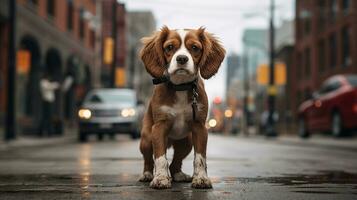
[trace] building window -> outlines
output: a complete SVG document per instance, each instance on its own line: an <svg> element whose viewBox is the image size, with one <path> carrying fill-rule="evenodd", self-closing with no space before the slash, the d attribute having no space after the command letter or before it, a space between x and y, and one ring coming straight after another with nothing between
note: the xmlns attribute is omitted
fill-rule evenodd
<svg viewBox="0 0 357 200"><path fill-rule="evenodd" d="M301 23L302 27L301 27L303 31L302 32L303 35L305 36L310 34L311 30L311 12L308 10L304 8L300 11L299 16L299 20Z"/></svg>
<svg viewBox="0 0 357 200"><path fill-rule="evenodd" d="M303 101L303 96L301 90L298 90L297 95L297 102L298 100L296 107L297 105L297 109Z"/></svg>
<svg viewBox="0 0 357 200"><path fill-rule="evenodd" d="M80 39L83 39L84 37L84 31L85 33L84 27L85 29L84 25L85 27L84 18L84 12L85 12L83 8L81 8L79 14L79 35Z"/></svg>
<svg viewBox="0 0 357 200"><path fill-rule="evenodd" d="M38 5L38 0L28 0L27 2L33 5Z"/></svg>
<svg viewBox="0 0 357 200"><path fill-rule="evenodd" d="M33 11L37 10L38 4L38 0L27 0L26 3L27 1L27 6L31 9L35 10Z"/></svg>
<svg viewBox="0 0 357 200"><path fill-rule="evenodd" d="M297 58L297 64L296 71L297 69L298 80L301 80L303 76L303 64L302 59L303 61L302 54L303 53L298 53Z"/></svg>
<svg viewBox="0 0 357 200"><path fill-rule="evenodd" d="M296 25L296 27L297 31L296 29L297 39L301 39L303 35L302 32L302 20L300 19L298 19Z"/></svg>
<svg viewBox="0 0 357 200"><path fill-rule="evenodd" d="M95 46L95 39L96 41L95 35L95 31L91 30L90 31L90 44L91 48L94 48Z"/></svg>
<svg viewBox="0 0 357 200"><path fill-rule="evenodd" d="M330 67L333 68L335 67L337 63L336 64L337 58L337 54L336 47L337 49L336 40L336 35L334 34L330 36L329 41L329 46L330 52L329 56L330 62Z"/></svg>
<svg viewBox="0 0 357 200"><path fill-rule="evenodd" d="M73 31L73 17L74 9L73 0L68 0L67 3L67 29L71 31L72 29Z"/></svg>
<svg viewBox="0 0 357 200"><path fill-rule="evenodd" d="M319 0L318 3L318 8L319 12L318 21L319 21L318 25L319 27L319 31L321 31L325 29L326 23L326 17L327 19L326 10L326 0Z"/></svg>
<svg viewBox="0 0 357 200"><path fill-rule="evenodd" d="M310 55L311 53L310 48L307 48L304 53L305 53L304 58L304 65L305 71L304 69L305 77L308 78L309 78L311 73L311 55Z"/></svg>
<svg viewBox="0 0 357 200"><path fill-rule="evenodd" d="M57 1L53 0L47 0L47 16L52 18L55 17L55 2Z"/></svg>
<svg viewBox="0 0 357 200"><path fill-rule="evenodd" d="M351 2L350 0L343 0L342 3L342 7L344 14L348 14L350 10Z"/></svg>
<svg viewBox="0 0 357 200"><path fill-rule="evenodd" d="M347 67L348 66L351 64L352 60L351 61L350 50L350 32L348 27L344 27L342 31L342 56L343 66Z"/></svg>
<svg viewBox="0 0 357 200"><path fill-rule="evenodd" d="M325 64L326 66L325 58L326 60L325 49L326 49L324 40L321 40L318 45L318 63L319 71L322 72L325 70Z"/></svg>
<svg viewBox="0 0 357 200"><path fill-rule="evenodd" d="M329 7L330 11L329 9L330 15L330 20L331 22L335 22L336 18L337 18L338 8L337 0L330 0L330 9Z"/></svg>
<svg viewBox="0 0 357 200"><path fill-rule="evenodd" d="M307 18L306 20L305 18L304 29L305 35L309 35L311 31L311 18Z"/></svg>

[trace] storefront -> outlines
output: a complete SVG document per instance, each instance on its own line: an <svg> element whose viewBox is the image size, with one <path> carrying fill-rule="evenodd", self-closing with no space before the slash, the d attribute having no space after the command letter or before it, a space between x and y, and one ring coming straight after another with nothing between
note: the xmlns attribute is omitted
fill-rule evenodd
<svg viewBox="0 0 357 200"><path fill-rule="evenodd" d="M44 103L41 93L40 82L45 76L53 82L57 82L60 86L55 92L55 101L53 102L52 121L55 128L52 132L55 134L62 134L67 126L68 122L75 122L77 107L85 94L91 87L91 72L94 61L94 47L89 44L89 32L92 31L89 26L85 26L83 38L74 37L78 32L70 32L62 30L62 23L57 23L58 19L48 24L54 18L38 15L38 11L46 5L40 2L35 4L29 1L18 1L16 6L15 47L16 62L15 89L15 101L14 101L16 121L16 135L41 135L42 130L40 125L43 120ZM0 1L0 113L0 141L4 136L4 122L6 110L7 78L8 42L8 1ZM70 76L74 79L73 84L69 89L64 90L62 85L67 77ZM64 6L57 8L59 14ZM56 15L56 17L66 17L62 15ZM66 5L67 1L60 2Z"/></svg>
<svg viewBox="0 0 357 200"><path fill-rule="evenodd" d="M60 88L55 91L55 99L52 105L51 114L52 129L53 134L60 134L64 133L66 125L70 122L75 122L76 118L75 114L77 106L85 93L91 84L85 84L86 88L81 87L86 83L86 78L90 78L90 73L86 73L87 66L91 66L94 60L89 58L94 58L93 53L93 49L87 48L80 42L67 33L59 30L56 24L50 24L40 16L36 14L31 6L18 4L17 9L18 14L17 16L16 49L18 58L16 80L16 115L18 127L18 134L33 135L44 135L42 128L43 117L45 112L41 92L40 81L46 76L50 81L58 83L61 87L67 77L72 75L73 81L73 85L67 90ZM20 66L21 60L19 54L20 50L29 55L28 57L27 66Z"/></svg>
<svg viewBox="0 0 357 200"><path fill-rule="evenodd" d="M3 128L4 130L4 126L6 95L6 88L7 60L8 42L7 44L8 38L8 21L7 23L8 15L8 7L7 2L9 1L0 1L0 53L0 105L0 138L2 139L4 135Z"/></svg>

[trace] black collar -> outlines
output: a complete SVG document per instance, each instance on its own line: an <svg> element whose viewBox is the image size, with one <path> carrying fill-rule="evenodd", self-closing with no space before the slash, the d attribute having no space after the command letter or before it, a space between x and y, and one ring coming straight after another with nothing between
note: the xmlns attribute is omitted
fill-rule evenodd
<svg viewBox="0 0 357 200"><path fill-rule="evenodd" d="M176 91L191 91L197 87L197 79L194 80L190 82L181 84L175 84L171 82L168 76L162 76L164 77L156 78L155 78L152 80L154 85L162 84L163 83L167 83L168 87Z"/></svg>
<svg viewBox="0 0 357 200"><path fill-rule="evenodd" d="M153 84L156 85L163 83L169 82L169 77L167 76L163 76L161 77L152 79Z"/></svg>
<svg viewBox="0 0 357 200"><path fill-rule="evenodd" d="M180 84L177 85L172 83L167 75L162 77L153 79L153 84L156 85L164 83L166 83L168 87L176 91L192 91L192 101L191 105L192 109L192 116L194 121L198 121L198 108L197 103L198 99L197 84L197 78L191 82Z"/></svg>

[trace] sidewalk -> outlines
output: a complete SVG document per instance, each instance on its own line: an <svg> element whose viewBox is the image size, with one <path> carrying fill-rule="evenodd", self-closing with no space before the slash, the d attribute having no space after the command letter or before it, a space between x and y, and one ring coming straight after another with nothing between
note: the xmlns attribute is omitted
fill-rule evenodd
<svg viewBox="0 0 357 200"><path fill-rule="evenodd" d="M307 139L302 139L297 136L289 135L284 135L277 138L276 140L278 143L287 144L292 144L310 146L318 146L322 147L338 149L349 150L357 151L357 137L355 136L346 137L340 138L335 138L329 135L322 135L316 134Z"/></svg>
<svg viewBox="0 0 357 200"><path fill-rule="evenodd" d="M76 141L76 137L77 135L73 133L67 133L61 136L51 137L43 137L43 138L32 136L34 137L28 136L18 136L15 140L9 141L7 142L2 139L0 141L0 151L3 151L15 148L26 147L44 146L58 144L74 142Z"/></svg>
<svg viewBox="0 0 357 200"><path fill-rule="evenodd" d="M287 132L286 130L283 130L279 136L275 138L268 138L263 135L259 134L255 129L251 129L248 137L241 133L237 137L242 139L246 138L255 139L261 142L265 142L270 141L278 144L289 145L294 145L310 147L314 147L316 146L326 148L339 149L344 150L357 151L357 132L351 133L351 136L348 136L340 138L336 138L328 134L317 133L313 134L307 139L300 138L294 131Z"/></svg>

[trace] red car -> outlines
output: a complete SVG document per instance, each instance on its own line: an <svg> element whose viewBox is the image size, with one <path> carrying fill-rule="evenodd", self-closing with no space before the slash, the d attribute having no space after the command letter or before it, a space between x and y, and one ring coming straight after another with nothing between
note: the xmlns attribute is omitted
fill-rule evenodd
<svg viewBox="0 0 357 200"><path fill-rule="evenodd" d="M302 137L308 137L312 131L330 131L334 137L338 137L343 136L344 130L357 128L357 75L336 75L326 80L318 92L313 93L313 97L300 105L298 114L299 116L299 135Z"/></svg>

